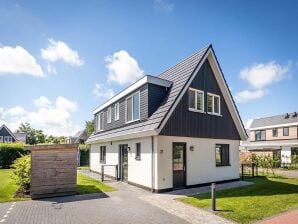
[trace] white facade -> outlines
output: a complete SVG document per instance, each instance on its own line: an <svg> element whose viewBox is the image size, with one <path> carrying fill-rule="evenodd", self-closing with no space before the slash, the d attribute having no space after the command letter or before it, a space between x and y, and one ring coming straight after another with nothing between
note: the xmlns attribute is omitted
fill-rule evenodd
<svg viewBox="0 0 298 224"><path fill-rule="evenodd" d="M132 139L96 144L91 144L90 161L90 168L92 171L101 172L100 155L100 145L106 145L106 165L114 165L118 164L119 158L119 144L127 144L130 149L128 152L128 182L140 185L152 189L169 189L173 188L173 164L172 155L174 142L186 142L186 186L212 182L230 180L239 178L239 140L214 139L192 138L185 137L163 136L159 136ZM217 167L215 159L215 144L229 144L229 156L230 166L225 166ZM135 157L136 143L141 143L141 159L136 161ZM106 168L104 173L114 176L116 170ZM193 150L190 150L190 146L193 146Z"/></svg>

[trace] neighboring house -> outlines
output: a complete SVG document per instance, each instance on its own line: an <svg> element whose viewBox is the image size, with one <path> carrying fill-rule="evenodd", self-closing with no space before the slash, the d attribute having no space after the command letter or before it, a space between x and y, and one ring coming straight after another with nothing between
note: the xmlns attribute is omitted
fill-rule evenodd
<svg viewBox="0 0 298 224"><path fill-rule="evenodd" d="M194 54L162 73L158 77L150 76L145 76L121 92L93 111L96 123L95 132L87 139L87 144L91 144L90 165L90 170L101 173L102 165L118 165L118 178L127 182L155 192L161 192L179 188L197 186L213 182L230 181L239 179L239 142L247 137L241 120L224 77L220 68L213 49L211 45ZM114 177L116 173L109 168L104 173Z"/></svg>
<svg viewBox="0 0 298 224"><path fill-rule="evenodd" d="M291 155L298 155L298 116L297 112L274 116L254 119L249 129L249 138L245 141L241 142L240 149L258 154L276 155L281 154L281 163L291 163Z"/></svg>
<svg viewBox="0 0 298 224"><path fill-rule="evenodd" d="M3 124L4 125L0 126L0 143L6 143L23 142L25 145L26 143L26 134L24 133L12 133L10 129L5 125Z"/></svg>
<svg viewBox="0 0 298 224"><path fill-rule="evenodd" d="M86 130L81 130L83 131L78 131L74 136L70 136L67 138L66 139L66 143L69 144L77 143L80 144L85 144L85 142L88 138L88 136Z"/></svg>

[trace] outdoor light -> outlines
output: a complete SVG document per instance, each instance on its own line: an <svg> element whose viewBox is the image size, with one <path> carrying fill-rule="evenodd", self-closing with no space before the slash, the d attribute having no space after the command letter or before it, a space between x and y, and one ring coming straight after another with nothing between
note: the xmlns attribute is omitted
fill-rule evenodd
<svg viewBox="0 0 298 224"><path fill-rule="evenodd" d="M128 149L126 150L131 151L131 148L129 147L126 148Z"/></svg>
<svg viewBox="0 0 298 224"><path fill-rule="evenodd" d="M190 151L194 151L194 146L190 146L189 150L190 148Z"/></svg>

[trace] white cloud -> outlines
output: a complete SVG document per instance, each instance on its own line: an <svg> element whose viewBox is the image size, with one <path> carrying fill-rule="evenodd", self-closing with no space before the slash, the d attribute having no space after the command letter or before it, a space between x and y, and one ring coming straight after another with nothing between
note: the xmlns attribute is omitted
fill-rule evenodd
<svg viewBox="0 0 298 224"><path fill-rule="evenodd" d="M80 57L77 51L75 51L68 46L65 42L60 41L56 41L52 39L48 39L50 43L46 49L41 49L41 54L42 58L48 61L53 62L57 61L58 60L63 60L64 62L74 66L82 66L84 63L82 59Z"/></svg>
<svg viewBox="0 0 298 224"><path fill-rule="evenodd" d="M154 7L156 11L165 12L167 13L173 11L175 5L172 3L171 3L167 0L154 0Z"/></svg>
<svg viewBox="0 0 298 224"><path fill-rule="evenodd" d="M106 67L108 70L108 81L112 81L122 85L131 83L143 76L144 71L140 69L138 63L134 58L130 56L128 52L124 50L120 50L120 51L114 53L113 55L107 56L105 60L107 64L106 63Z"/></svg>
<svg viewBox="0 0 298 224"><path fill-rule="evenodd" d="M242 103L261 98L266 95L266 91L261 89L262 90L257 90L253 91L245 90L240 92L236 94L235 99L237 102Z"/></svg>
<svg viewBox="0 0 298 224"><path fill-rule="evenodd" d="M48 74L57 74L56 68L50 64L48 64L47 67Z"/></svg>
<svg viewBox="0 0 298 224"><path fill-rule="evenodd" d="M14 131L18 128L20 124L26 122L30 123L33 128L40 129L44 131L44 133L58 136L62 135L67 136L73 134L81 128L72 122L72 113L78 110L78 106L77 102L74 102L63 97L59 96L56 100L56 104L50 104L51 101L45 97L41 97L35 100L34 99L34 104L40 107L35 111L27 111L23 108L21 106L17 106L13 108L6 109L0 108L0 118L1 122L6 123L9 128Z"/></svg>
<svg viewBox="0 0 298 224"><path fill-rule="evenodd" d="M24 74L31 75L37 77L43 77L45 76L40 65L38 64L37 63L35 58L25 49L19 46L16 46L15 48L7 46L3 46L5 47L0 48L0 75L3 74Z"/></svg>
<svg viewBox="0 0 298 224"><path fill-rule="evenodd" d="M253 88L257 89L261 89L275 82L277 82L281 80L286 77L286 76L289 72L291 67L291 63L290 61L287 65L283 66L273 61L272 61L265 64L262 63L258 64L253 64L253 65L242 70L241 70L240 74L240 78L247 81Z"/></svg>
<svg viewBox="0 0 298 224"><path fill-rule="evenodd" d="M40 96L40 97L34 100L33 101L33 102L35 106L40 108L41 107L49 107L52 103L49 99L44 96Z"/></svg>
<svg viewBox="0 0 298 224"><path fill-rule="evenodd" d="M108 88L107 88L101 84L96 83L94 88L92 92L96 97L101 98L108 98L108 99L114 96L114 91L112 89Z"/></svg>

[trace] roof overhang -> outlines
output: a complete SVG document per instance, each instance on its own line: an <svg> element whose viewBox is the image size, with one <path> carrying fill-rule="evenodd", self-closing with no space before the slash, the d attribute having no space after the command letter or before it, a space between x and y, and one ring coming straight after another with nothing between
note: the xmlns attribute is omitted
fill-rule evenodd
<svg viewBox="0 0 298 224"><path fill-rule="evenodd" d="M116 135L110 135L109 137L109 134L102 136L95 136L97 135L91 136L87 139L86 144L92 144L108 142L115 141L126 140L130 139L146 137L158 135L158 132L155 130L148 130L146 131L137 132L127 133L129 134L124 133L120 135L114 136Z"/></svg>
<svg viewBox="0 0 298 224"><path fill-rule="evenodd" d="M285 146L291 146L295 147L298 146L298 139L294 139L292 140L283 140L273 141L255 142L246 142L241 144L241 147L247 148L248 150L252 149L275 148L279 148Z"/></svg>
<svg viewBox="0 0 298 224"><path fill-rule="evenodd" d="M113 97L109 100L100 106L96 108L93 112L93 114L95 114L112 104L116 102L130 93L131 93L139 88L145 84L149 83L152 84L158 85L167 88L171 87L172 83L172 82L158 77L147 75L140 79L118 94Z"/></svg>

